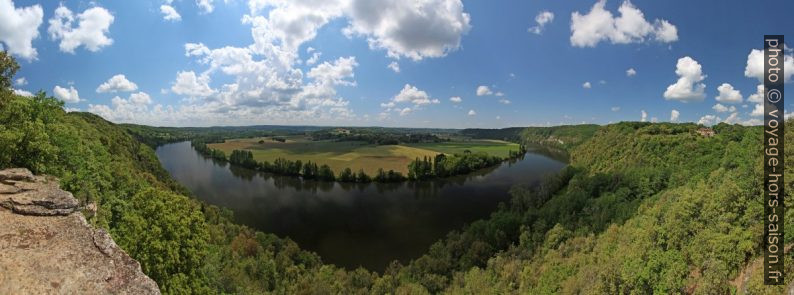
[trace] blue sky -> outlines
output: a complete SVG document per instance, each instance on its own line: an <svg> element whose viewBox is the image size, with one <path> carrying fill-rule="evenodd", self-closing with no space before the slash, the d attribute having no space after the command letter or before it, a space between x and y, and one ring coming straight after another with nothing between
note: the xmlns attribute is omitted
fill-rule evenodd
<svg viewBox="0 0 794 295"><path fill-rule="evenodd" d="M528 126L638 121L662 121L757 124L762 117L754 116L758 79L749 55L753 49L761 49L763 34L782 34L794 37L793 3L789 1L577 1L341 0L337 1L279 0L63 1L0 1L0 43L18 58L22 68L16 76L25 80L14 86L21 93L43 90L65 101L67 109L94 112L112 121L174 126L242 125L261 124L438 127L450 128ZM395 62L398 72L388 66Z"/></svg>

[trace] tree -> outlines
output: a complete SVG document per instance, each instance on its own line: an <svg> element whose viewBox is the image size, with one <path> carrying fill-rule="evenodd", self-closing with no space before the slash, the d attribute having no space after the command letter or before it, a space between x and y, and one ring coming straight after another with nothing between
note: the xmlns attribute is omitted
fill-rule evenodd
<svg viewBox="0 0 794 295"><path fill-rule="evenodd" d="M0 91L11 91L13 83L13 78L16 73L20 67L16 61L6 50L0 52Z"/></svg>

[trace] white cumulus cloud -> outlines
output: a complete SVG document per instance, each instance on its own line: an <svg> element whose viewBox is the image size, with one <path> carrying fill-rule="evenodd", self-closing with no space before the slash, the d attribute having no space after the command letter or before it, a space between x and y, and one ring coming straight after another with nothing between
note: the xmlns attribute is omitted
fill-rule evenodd
<svg viewBox="0 0 794 295"><path fill-rule="evenodd" d="M677 110L673 109L671 112L670 122L674 122L678 121L680 114L681 113Z"/></svg>
<svg viewBox="0 0 794 295"><path fill-rule="evenodd" d="M763 84L759 84L758 86L757 84L757 92L748 96L747 102L757 103L761 103L763 101L764 97L764 86Z"/></svg>
<svg viewBox="0 0 794 295"><path fill-rule="evenodd" d="M411 103L415 105L422 105L434 103L439 103L438 99L433 99L424 91L420 90L414 86L406 83L402 90L394 97L393 97L392 101L396 103L405 103L403 102Z"/></svg>
<svg viewBox="0 0 794 295"><path fill-rule="evenodd" d="M633 68L628 68L630 69L626 70L626 74L628 77L632 77L636 75L637 73L635 69Z"/></svg>
<svg viewBox="0 0 794 295"><path fill-rule="evenodd" d="M473 110L469 110L468 115L471 116L475 116L476 114L477 113Z"/></svg>
<svg viewBox="0 0 794 295"><path fill-rule="evenodd" d="M675 72L679 77L676 83L669 85L664 93L665 100L676 100L684 102L701 101L705 98L705 84L699 83L705 79L705 76L702 72L702 68L700 64L689 56L678 59Z"/></svg>
<svg viewBox="0 0 794 295"><path fill-rule="evenodd" d="M64 88L56 85L53 90L54 97L67 103L76 103L81 100L79 96L78 92L73 86L69 86L69 88Z"/></svg>
<svg viewBox="0 0 794 295"><path fill-rule="evenodd" d="M645 110L641 110L641 122L645 122L647 119L648 114L647 113Z"/></svg>
<svg viewBox="0 0 794 295"><path fill-rule="evenodd" d="M344 31L348 36L359 35L366 37L371 48L385 49L391 58L406 57L416 61L428 57L442 57L451 51L458 50L463 35L471 29L469 13L464 12L463 2L459 0L433 0L411 1L376 0L353 0L345 10L350 20L350 24Z"/></svg>
<svg viewBox="0 0 794 295"><path fill-rule="evenodd" d="M454 97L450 97L449 100L454 103L458 103L462 102L462 98L458 96L452 96Z"/></svg>
<svg viewBox="0 0 794 295"><path fill-rule="evenodd" d="M107 81L98 86L96 90L97 93L116 92L122 91L126 92L133 91L137 90L138 86L134 83L130 81L122 74L117 74L112 77Z"/></svg>
<svg viewBox="0 0 794 295"><path fill-rule="evenodd" d="M190 97L205 97L211 95L215 92L209 85L209 77L206 75L197 76L194 71L185 71L183 72L178 72L176 79L173 83L171 89L173 93Z"/></svg>
<svg viewBox="0 0 794 295"><path fill-rule="evenodd" d="M208 13L212 13L214 10L213 0L196 0L196 4L199 8L201 13L208 14Z"/></svg>
<svg viewBox="0 0 794 295"><path fill-rule="evenodd" d="M733 86L727 83L722 83L718 88L719 96L715 97L716 101L724 103L735 104L740 103L744 100L739 90L734 89Z"/></svg>
<svg viewBox="0 0 794 295"><path fill-rule="evenodd" d="M43 10L41 6L37 4L32 6L16 8L12 0L0 0L0 42L10 54L18 56L28 60L34 60L37 56L37 51L32 45L32 40L38 38L39 34L38 28L43 21ZM0 51L4 47L0 46Z"/></svg>
<svg viewBox="0 0 794 295"><path fill-rule="evenodd" d="M582 84L582 87L586 89L590 89L592 86L590 82L586 82Z"/></svg>
<svg viewBox="0 0 794 295"><path fill-rule="evenodd" d="M181 15L177 12L175 8L169 5L160 5L160 10L163 15L164 20L177 22L181 20Z"/></svg>
<svg viewBox="0 0 794 295"><path fill-rule="evenodd" d="M764 76L764 50L752 49L747 58L746 68L744 73L746 77L759 79L759 82L763 82ZM783 60L784 74L784 82L789 83L793 74L794 76L794 70L788 70L790 69L794 69L794 55L789 54L784 56Z"/></svg>
<svg viewBox="0 0 794 295"><path fill-rule="evenodd" d="M736 111L736 107L734 106L726 106L722 104L718 103L711 108L718 113L729 112L734 112Z"/></svg>
<svg viewBox="0 0 794 295"><path fill-rule="evenodd" d="M605 10L606 0L600 0L594 4L589 13L583 15L578 12L573 12L571 18L571 33L570 41L573 46L580 47L593 47L602 41L608 41L614 44L641 43L652 40L664 43L678 41L677 28L666 20L655 19L652 23L647 21L642 11L628 1L624 1L618 10L620 16L614 18L610 11Z"/></svg>
<svg viewBox="0 0 794 295"><path fill-rule="evenodd" d="M479 96L484 96L493 94L492 90L487 86L481 85L477 87L476 91L476 95Z"/></svg>
<svg viewBox="0 0 794 295"><path fill-rule="evenodd" d="M51 37L55 40L60 40L59 47L61 51L71 53L78 47L83 46L88 50L94 52L99 50L103 47L111 45L114 41L105 34L109 34L109 27L114 21L114 16L106 9L98 6L90 8L75 16L72 11L62 5L55 10L55 14L49 21L49 26L48 31Z"/></svg>

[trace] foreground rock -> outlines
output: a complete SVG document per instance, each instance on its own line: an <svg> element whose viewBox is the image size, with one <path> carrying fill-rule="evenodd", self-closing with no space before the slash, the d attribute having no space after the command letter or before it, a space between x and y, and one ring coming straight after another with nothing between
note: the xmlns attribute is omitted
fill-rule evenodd
<svg viewBox="0 0 794 295"><path fill-rule="evenodd" d="M156 283L143 273L139 264L120 249L105 231L92 228L78 210L78 202L70 193L60 189L57 180L33 175L27 169L10 169L0 171L0 294L160 294Z"/></svg>

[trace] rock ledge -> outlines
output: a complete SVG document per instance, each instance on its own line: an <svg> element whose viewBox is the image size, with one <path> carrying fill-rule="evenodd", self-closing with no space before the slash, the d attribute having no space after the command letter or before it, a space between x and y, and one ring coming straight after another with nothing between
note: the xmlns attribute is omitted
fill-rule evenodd
<svg viewBox="0 0 794 295"><path fill-rule="evenodd" d="M57 179L33 175L28 169L17 169L0 170L0 294L160 294L157 284L143 273L139 264L116 245L108 233L101 229L95 229L87 223L84 217L79 211L79 203L70 193L60 189Z"/></svg>

